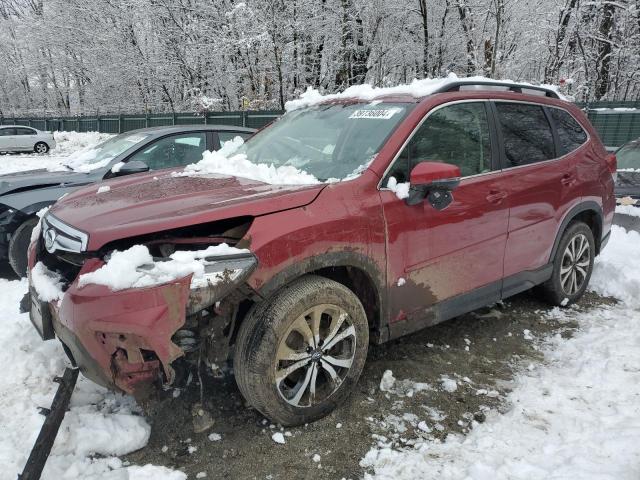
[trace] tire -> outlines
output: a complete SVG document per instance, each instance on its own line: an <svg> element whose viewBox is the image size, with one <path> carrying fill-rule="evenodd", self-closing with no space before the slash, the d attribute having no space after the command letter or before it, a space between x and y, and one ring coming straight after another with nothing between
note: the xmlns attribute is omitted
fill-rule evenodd
<svg viewBox="0 0 640 480"><path fill-rule="evenodd" d="M48 153L49 149L49 147L47 143L43 142L37 142L34 147L34 152L40 154L44 154Z"/></svg>
<svg viewBox="0 0 640 480"><path fill-rule="evenodd" d="M27 252L31 239L31 234L39 219L36 217L32 217L23 222L14 232L9 242L8 255L9 262L16 274L20 277L25 277L27 272Z"/></svg>
<svg viewBox="0 0 640 480"><path fill-rule="evenodd" d="M308 275L294 281L280 290L267 302L254 306L240 327L235 348L234 368L237 385L247 402L269 419L284 426L294 426L314 421L327 415L346 400L357 382L366 361L369 337L368 321L362 304L353 292L340 283L318 276ZM314 317L320 319L316 337L310 328ZM305 325L308 329L306 336L302 333ZM338 362L346 366L340 367L333 362ZM281 373L290 369L288 376ZM315 385L313 398L311 385ZM329 344L329 350L321 348Z"/></svg>
<svg viewBox="0 0 640 480"><path fill-rule="evenodd" d="M582 297L588 285L593 269L595 254L595 243L592 230L584 222L573 222L567 227L561 239L553 261L553 270L551 278L540 287L546 299L551 305L567 307ZM586 246L584 253L580 254L577 259L573 260L573 252L581 253Z"/></svg>

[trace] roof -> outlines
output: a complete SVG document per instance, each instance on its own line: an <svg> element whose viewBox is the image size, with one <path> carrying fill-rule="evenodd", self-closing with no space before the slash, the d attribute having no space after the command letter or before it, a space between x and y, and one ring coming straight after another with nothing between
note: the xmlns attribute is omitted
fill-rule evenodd
<svg viewBox="0 0 640 480"><path fill-rule="evenodd" d="M297 99L287 102L284 108L288 111L323 103L344 101L365 102L396 99L402 101L416 102L435 94L463 90L474 90L507 91L540 96L557 99L564 99L553 85L535 85L524 83L518 83L508 80L495 80L480 76L461 78L451 73L447 78L427 78L419 80L415 80L409 84L386 87L375 87L369 84L351 86L342 92L334 94L323 95L317 90L310 87Z"/></svg>

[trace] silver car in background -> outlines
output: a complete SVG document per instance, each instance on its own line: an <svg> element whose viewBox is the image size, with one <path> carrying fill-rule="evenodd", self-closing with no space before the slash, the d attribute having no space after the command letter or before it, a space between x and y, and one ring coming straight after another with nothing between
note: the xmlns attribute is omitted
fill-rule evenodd
<svg viewBox="0 0 640 480"><path fill-rule="evenodd" d="M33 152L41 154L47 153L51 149L55 148L55 141L52 133L38 130L31 127L15 125L0 126L0 152Z"/></svg>

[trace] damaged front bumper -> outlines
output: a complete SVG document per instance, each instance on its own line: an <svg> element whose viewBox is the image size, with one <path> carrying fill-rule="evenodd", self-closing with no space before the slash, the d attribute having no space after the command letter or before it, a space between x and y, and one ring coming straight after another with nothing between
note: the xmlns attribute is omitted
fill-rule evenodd
<svg viewBox="0 0 640 480"><path fill-rule="evenodd" d="M77 277L66 289L62 299L46 303L39 301L34 289L30 285L30 313L33 323L40 332L46 331L48 321L52 330L62 343L73 364L89 379L108 388L125 392L141 399L146 398L157 384L173 384L176 375L171 363L186 353L174 341L174 334L184 327L188 316L213 307L241 285L258 263L252 255L243 259L226 259L232 267L223 271L222 279L216 282L193 282L190 275L159 285L115 291L106 286L90 284L79 287L78 280L82 274L93 272L105 264L97 259L86 260Z"/></svg>

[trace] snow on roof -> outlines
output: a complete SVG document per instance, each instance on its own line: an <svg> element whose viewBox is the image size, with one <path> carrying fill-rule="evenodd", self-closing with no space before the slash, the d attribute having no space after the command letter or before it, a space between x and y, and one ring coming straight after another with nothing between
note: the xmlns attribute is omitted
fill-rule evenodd
<svg viewBox="0 0 640 480"><path fill-rule="evenodd" d="M476 82L487 82L499 85L507 83L533 87L536 85L520 82L515 82L511 80L497 80L481 76L465 77L461 78L451 72L447 77L439 78L414 79L410 84L399 85L391 87L375 87L369 84L351 86L342 92L334 94L323 95L316 89L310 87L297 99L289 101L285 104L286 111L290 111L319 104L326 101L346 99L356 99L364 101L371 101L383 96L397 95L396 96L406 95L416 98L424 97L432 94L449 84L462 81L471 83ZM557 86L549 85L537 85L553 91L562 99L566 99L558 90Z"/></svg>

